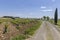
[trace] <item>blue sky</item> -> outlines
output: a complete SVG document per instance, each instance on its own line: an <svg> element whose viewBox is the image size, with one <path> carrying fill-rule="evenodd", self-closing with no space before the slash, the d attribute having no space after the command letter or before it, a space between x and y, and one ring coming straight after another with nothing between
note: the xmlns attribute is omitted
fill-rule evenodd
<svg viewBox="0 0 60 40"><path fill-rule="evenodd" d="M58 9L59 17L60 19L60 11L59 13L60 9L60 5L58 4L60 4L60 0L0 0L0 16L14 16L25 17L38 18L45 16L50 16L52 19L54 16L54 12L57 7Z"/></svg>

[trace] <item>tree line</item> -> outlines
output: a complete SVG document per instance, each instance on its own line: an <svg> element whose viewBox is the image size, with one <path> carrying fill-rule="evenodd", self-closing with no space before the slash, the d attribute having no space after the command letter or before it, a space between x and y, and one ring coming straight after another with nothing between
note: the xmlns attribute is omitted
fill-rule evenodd
<svg viewBox="0 0 60 40"><path fill-rule="evenodd" d="M54 24L57 25L58 19L58 9L56 7L54 15ZM50 20L50 17L48 16L43 16L43 20Z"/></svg>
<svg viewBox="0 0 60 40"><path fill-rule="evenodd" d="M57 25L58 19L58 9L56 8L54 16L54 24ZM16 19L14 18L19 18L21 17L17 17L9 16L3 16L3 18L9 18ZM45 20L49 20L50 19L49 16L43 16L44 21Z"/></svg>

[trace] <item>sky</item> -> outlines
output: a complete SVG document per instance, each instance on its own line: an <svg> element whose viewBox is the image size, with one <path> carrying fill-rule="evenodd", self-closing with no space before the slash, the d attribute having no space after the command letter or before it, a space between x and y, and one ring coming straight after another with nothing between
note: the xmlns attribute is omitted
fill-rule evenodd
<svg viewBox="0 0 60 40"><path fill-rule="evenodd" d="M56 8L58 8L58 16L60 19L60 7L59 3L60 5L60 0L0 0L0 16L15 16L25 18L40 18L44 16L48 16L52 18L54 17L54 13Z"/></svg>

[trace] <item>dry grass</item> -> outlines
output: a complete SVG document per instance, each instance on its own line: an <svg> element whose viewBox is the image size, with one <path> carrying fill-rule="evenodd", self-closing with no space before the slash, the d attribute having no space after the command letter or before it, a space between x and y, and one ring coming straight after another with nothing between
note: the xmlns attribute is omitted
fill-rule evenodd
<svg viewBox="0 0 60 40"><path fill-rule="evenodd" d="M30 29L29 31L31 32L29 32L29 35L31 33L32 35L33 31L35 31L38 25L37 24L40 22L39 20L35 20L35 19L22 19L22 18L20 19L20 18L17 18L18 19L0 18L0 30L1 32L0 32L0 39L2 39L2 40L10 40L11 37L13 37L13 38L15 37L16 38L16 36L22 34L25 35L25 32L27 30ZM7 32L6 32L3 34L4 31L5 25L9 25L7 26ZM21 36L17 36L21 38ZM33 31L30 30L32 29ZM32 28L30 29L30 28ZM28 36L26 35L26 36ZM34 30L33 29L34 29ZM23 37L22 38L23 38Z"/></svg>

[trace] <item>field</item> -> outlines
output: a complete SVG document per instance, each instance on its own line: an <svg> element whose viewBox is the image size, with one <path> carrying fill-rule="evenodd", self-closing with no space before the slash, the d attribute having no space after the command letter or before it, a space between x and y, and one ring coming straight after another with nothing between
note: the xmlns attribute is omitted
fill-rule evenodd
<svg viewBox="0 0 60 40"><path fill-rule="evenodd" d="M58 26L60 26L60 20L58 20Z"/></svg>
<svg viewBox="0 0 60 40"><path fill-rule="evenodd" d="M16 19L8 18L0 18L0 39L3 40L23 40L27 38L28 38L33 35L35 31L39 28L42 22L40 21L42 20L37 19L33 19L29 18L31 19L27 18L14 18Z"/></svg>
<svg viewBox="0 0 60 40"><path fill-rule="evenodd" d="M57 25L60 27L60 20L59 18ZM49 22L52 22L50 23L54 24L54 20L50 20Z"/></svg>

